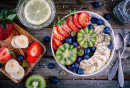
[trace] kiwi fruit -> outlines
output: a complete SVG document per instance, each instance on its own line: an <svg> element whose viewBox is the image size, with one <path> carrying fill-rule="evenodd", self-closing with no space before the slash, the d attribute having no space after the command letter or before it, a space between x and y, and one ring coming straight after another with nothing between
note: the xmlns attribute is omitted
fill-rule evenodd
<svg viewBox="0 0 130 88"><path fill-rule="evenodd" d="M59 47L58 48L56 52L56 58L59 63L63 65L70 65L76 61L77 55L77 47L76 49L73 45L66 43L63 44Z"/></svg>
<svg viewBox="0 0 130 88"><path fill-rule="evenodd" d="M29 88L45 88L46 86L46 82L44 78L40 75L31 75L26 81L26 87Z"/></svg>
<svg viewBox="0 0 130 88"><path fill-rule="evenodd" d="M77 36L77 40L80 46L85 48L92 47L96 41L97 34L93 32L95 31L92 29L88 29L88 27L84 28L86 29L82 29L78 32Z"/></svg>

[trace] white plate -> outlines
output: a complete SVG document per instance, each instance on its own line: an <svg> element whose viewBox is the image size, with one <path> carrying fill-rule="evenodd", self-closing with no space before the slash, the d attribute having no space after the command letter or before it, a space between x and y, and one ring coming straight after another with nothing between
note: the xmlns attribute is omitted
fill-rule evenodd
<svg viewBox="0 0 130 88"><path fill-rule="evenodd" d="M53 34L52 32L51 41L51 47L52 53L55 59L60 66L66 71L74 75L81 76L90 76L96 74L100 72L107 67L111 60L112 60L115 50L115 47L111 52L110 59L109 60L105 65L104 67L97 71L91 74L86 74L80 75L73 72L67 69L65 65L60 64L56 59L54 50L52 44L52 38ZM104 23L104 25L110 27L112 30L110 34L111 38L112 38L111 43L114 44L115 44L115 39L113 30L109 23L101 16L93 12L87 11L77 11L76 13L86 12L89 13L90 18L91 17L95 17L99 19L102 19ZM68 15L64 16L67 17L68 17Z"/></svg>

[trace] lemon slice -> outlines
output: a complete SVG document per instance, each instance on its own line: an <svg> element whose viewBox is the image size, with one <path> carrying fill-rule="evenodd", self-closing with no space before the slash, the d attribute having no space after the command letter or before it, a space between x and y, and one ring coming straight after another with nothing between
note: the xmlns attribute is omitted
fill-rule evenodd
<svg viewBox="0 0 130 88"><path fill-rule="evenodd" d="M25 6L24 13L25 15L25 19L30 23L35 25L39 25L44 23L50 18L51 14L51 8L49 4L44 0L30 0Z"/></svg>

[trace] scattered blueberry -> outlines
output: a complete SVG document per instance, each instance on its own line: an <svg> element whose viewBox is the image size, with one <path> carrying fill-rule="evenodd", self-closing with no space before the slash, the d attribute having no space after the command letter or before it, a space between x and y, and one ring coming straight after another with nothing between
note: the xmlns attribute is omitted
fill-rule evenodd
<svg viewBox="0 0 130 88"><path fill-rule="evenodd" d="M53 83L58 83L58 78L57 77L53 77L51 78Z"/></svg>
<svg viewBox="0 0 130 88"><path fill-rule="evenodd" d="M66 40L67 43L72 44L72 37L67 37Z"/></svg>
<svg viewBox="0 0 130 88"><path fill-rule="evenodd" d="M75 37L72 37L74 41L77 41L77 36L73 36Z"/></svg>
<svg viewBox="0 0 130 88"><path fill-rule="evenodd" d="M78 47L79 46L78 42L74 41L73 44L74 47Z"/></svg>
<svg viewBox="0 0 130 88"><path fill-rule="evenodd" d="M104 29L104 33L107 34L109 34L111 32L111 28L109 27L105 27Z"/></svg>
<svg viewBox="0 0 130 88"><path fill-rule="evenodd" d="M96 23L97 19L98 18L92 17L91 20L92 23Z"/></svg>
<svg viewBox="0 0 130 88"><path fill-rule="evenodd" d="M49 36L45 36L44 39L45 42L49 42L50 40Z"/></svg>
<svg viewBox="0 0 130 88"><path fill-rule="evenodd" d="M84 74L84 70L81 68L78 69L78 74L80 74L80 75Z"/></svg>
<svg viewBox="0 0 130 88"><path fill-rule="evenodd" d="M99 3L98 2L94 2L93 5L95 7L99 7Z"/></svg>
<svg viewBox="0 0 130 88"><path fill-rule="evenodd" d="M0 62L0 67L1 69L2 65Z"/></svg>
<svg viewBox="0 0 130 88"><path fill-rule="evenodd" d="M87 54L85 56L84 54L84 59L89 59L90 56Z"/></svg>
<svg viewBox="0 0 130 88"><path fill-rule="evenodd" d="M103 20L99 19L96 21L97 25L102 25L103 24Z"/></svg>
<svg viewBox="0 0 130 88"><path fill-rule="evenodd" d="M109 14L105 14L104 17L107 21L108 20L111 18L111 15Z"/></svg>
<svg viewBox="0 0 130 88"><path fill-rule="evenodd" d="M76 62L80 63L82 59L82 57L77 57L77 58Z"/></svg>
<svg viewBox="0 0 130 88"><path fill-rule="evenodd" d="M94 29L94 26L91 24L89 24L88 27L90 29Z"/></svg>
<svg viewBox="0 0 130 88"><path fill-rule="evenodd" d="M51 69L54 69L55 67L56 66L52 63L51 63L47 66Z"/></svg>
<svg viewBox="0 0 130 88"><path fill-rule="evenodd" d="M113 44L109 44L108 47L110 49L114 49L114 45Z"/></svg>
<svg viewBox="0 0 130 88"><path fill-rule="evenodd" d="M24 60L24 56L23 55L19 55L18 58L19 61L23 61Z"/></svg>
<svg viewBox="0 0 130 88"><path fill-rule="evenodd" d="M71 36L76 36L76 32L74 31L72 31L71 34Z"/></svg>
<svg viewBox="0 0 130 88"><path fill-rule="evenodd" d="M90 48L91 52L94 52L96 48L95 46L91 47Z"/></svg>
<svg viewBox="0 0 130 88"><path fill-rule="evenodd" d="M84 52L86 53L84 54L89 54L91 52L89 48L85 48Z"/></svg>
<svg viewBox="0 0 130 88"><path fill-rule="evenodd" d="M74 68L73 71L77 73L78 69L76 68Z"/></svg>
<svg viewBox="0 0 130 88"><path fill-rule="evenodd" d="M72 71L73 69L71 65L69 65L68 64L67 69Z"/></svg>

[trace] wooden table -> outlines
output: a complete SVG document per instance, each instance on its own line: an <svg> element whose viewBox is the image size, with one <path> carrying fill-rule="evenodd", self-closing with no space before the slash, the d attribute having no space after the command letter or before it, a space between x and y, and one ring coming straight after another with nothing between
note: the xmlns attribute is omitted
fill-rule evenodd
<svg viewBox="0 0 130 88"><path fill-rule="evenodd" d="M117 58L117 53L115 53L115 54L112 61L110 63L103 71L93 76L87 77L78 77L71 74L67 72L65 76L60 76L59 71L59 70L63 70L56 62L52 54L50 46L50 41L49 43L45 43L43 40L44 36L50 36L51 38L52 26L53 28L53 23L54 22L57 22L57 18L59 17L61 18L67 14L68 14L69 8L74 9L75 7L76 11L83 10L92 11L101 15L102 16L107 13L111 14L111 19L108 21L111 25L115 33L120 33L123 35L130 31L130 25L122 25L117 22L113 15L113 13L112 11L115 6L123 0L83 0L85 1L84 4L78 4L77 1L79 0L54 0L56 7L56 15L54 19L54 20L48 27L38 31L31 30L27 28L20 23L18 19L14 21L16 22L16 23L27 31L36 38L40 40L46 47L47 49L46 53L36 65L32 70L24 79L24 80L17 84L10 80L10 79L0 72L0 88L25 88L25 82L28 77L33 74L39 74L43 76L46 80L47 84L47 88L117 88L119 87L117 79L117 76L114 77L114 80L110 81L107 80L107 75L109 71L115 62ZM129 53L130 49L127 49L124 55L123 54L122 62L125 79L125 84L124 88L130 88L130 57ZM14 9L16 7L18 0L0 0L0 9L6 8L10 9ZM59 81L57 84L51 83L50 78L51 76L55 76L58 77ZM93 1L94 2L97 1L100 3L100 7L98 8L94 8L92 5ZM49 63L54 63L55 65L55 69L52 70L47 67Z"/></svg>

